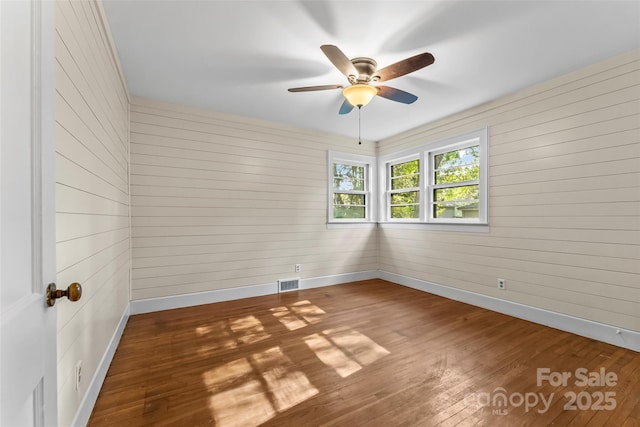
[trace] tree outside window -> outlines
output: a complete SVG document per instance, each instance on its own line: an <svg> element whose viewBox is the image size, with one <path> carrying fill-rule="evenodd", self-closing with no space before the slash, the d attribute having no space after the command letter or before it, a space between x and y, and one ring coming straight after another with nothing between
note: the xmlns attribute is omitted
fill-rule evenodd
<svg viewBox="0 0 640 427"><path fill-rule="evenodd" d="M366 171L364 166L335 163L333 165L333 219L362 219L366 218L366 196L365 175Z"/></svg>
<svg viewBox="0 0 640 427"><path fill-rule="evenodd" d="M479 218L479 212L480 146L472 146L433 155L433 174L432 201L433 209L432 213L434 218Z"/></svg>
<svg viewBox="0 0 640 427"><path fill-rule="evenodd" d="M420 163L418 159L405 162L390 165L390 169L389 198L390 218L396 219L403 218L420 218Z"/></svg>

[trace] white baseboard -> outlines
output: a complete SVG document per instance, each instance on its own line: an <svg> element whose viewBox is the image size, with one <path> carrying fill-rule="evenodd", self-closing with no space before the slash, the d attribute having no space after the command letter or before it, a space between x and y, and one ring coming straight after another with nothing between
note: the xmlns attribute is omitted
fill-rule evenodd
<svg viewBox="0 0 640 427"><path fill-rule="evenodd" d="M568 315L484 295L389 272L374 270L303 279L299 280L301 290L379 278L402 285L519 318L640 352L640 332L621 328ZM130 301L130 315L233 300L273 294L277 293L277 282L264 284L179 295Z"/></svg>
<svg viewBox="0 0 640 427"><path fill-rule="evenodd" d="M369 270L367 271L357 272L340 274L328 276L323 276L314 278L302 279L300 281L300 289L309 289L346 283L379 278L379 270Z"/></svg>
<svg viewBox="0 0 640 427"><path fill-rule="evenodd" d="M378 277L388 281L454 300L459 301L522 319L611 344L621 347L640 352L640 332L621 328L568 315L509 301L491 297L418 279L384 271L379 271Z"/></svg>
<svg viewBox="0 0 640 427"><path fill-rule="evenodd" d="M252 297L268 295L277 293L277 283L271 283L254 285L193 293L162 297L134 300L130 302L131 312L132 315L179 308L201 305Z"/></svg>
<svg viewBox="0 0 640 427"><path fill-rule="evenodd" d="M277 282L209 291L187 294L130 301L130 311L132 315L213 303L267 295L279 293ZM377 278L378 270L365 271L312 278L300 279L300 289L308 289Z"/></svg>
<svg viewBox="0 0 640 427"><path fill-rule="evenodd" d="M124 311L101 360L100 361L83 399L70 426L83 427L87 425L102 386L114 355L119 343L130 314L129 309L129 304Z"/></svg>

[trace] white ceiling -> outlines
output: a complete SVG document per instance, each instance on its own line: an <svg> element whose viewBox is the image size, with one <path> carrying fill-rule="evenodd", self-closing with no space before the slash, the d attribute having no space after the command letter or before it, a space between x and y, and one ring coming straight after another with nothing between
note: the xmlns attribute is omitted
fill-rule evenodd
<svg viewBox="0 0 640 427"><path fill-rule="evenodd" d="M323 44L336 44L349 57L366 56L375 58L380 68L418 53L429 52L436 58L433 65L384 84L413 93L419 98L414 104L406 105L378 97L362 110L362 139L379 140L624 52L640 47L640 1L384 1L143 1L103 0L130 94L355 137L358 130L357 108L347 115L336 114L343 100L340 90L297 93L287 92L288 87L347 83L346 78L332 65L319 48Z"/></svg>

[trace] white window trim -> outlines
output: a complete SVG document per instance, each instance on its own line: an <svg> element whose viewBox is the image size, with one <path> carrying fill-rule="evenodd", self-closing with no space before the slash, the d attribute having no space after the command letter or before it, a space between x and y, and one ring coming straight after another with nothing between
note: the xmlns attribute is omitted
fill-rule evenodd
<svg viewBox="0 0 640 427"><path fill-rule="evenodd" d="M327 172L327 224L331 225L346 224L350 225L363 224L370 224L374 225L377 223L378 203L377 176L376 157L356 154L332 151L328 151ZM366 217L361 219L359 218L349 218L341 219L333 218L333 196L334 192L333 183L333 163L343 163L361 166L365 166L366 175L365 180L365 206Z"/></svg>
<svg viewBox="0 0 640 427"><path fill-rule="evenodd" d="M378 216L381 225L399 225L403 224L428 226L428 228L441 227L451 230L457 229L462 230L468 229L473 225L476 230L481 230L488 225L488 128L483 128L460 135L423 144L419 146L386 155L378 158L378 183L380 190ZM479 206L479 219L464 219L432 218L431 205L432 191L431 193L430 178L432 165L427 163L432 161L433 155L470 145L477 140L480 150L480 178L478 182L480 195ZM389 165L416 158L420 159L421 188L420 201L420 219L391 219L389 213L388 193Z"/></svg>
<svg viewBox="0 0 640 427"><path fill-rule="evenodd" d="M383 194L383 204L385 211L380 218L382 219L386 218L390 222L421 222L423 213L422 200L418 203L420 215L418 218L391 218L391 194L412 191L417 191L420 198L422 194L421 190L423 182L423 164L421 156L414 154L413 155L405 156L399 158L395 158L391 161L384 163L384 186L380 187ZM419 160L419 182L418 187L414 187L398 190L391 190L391 166L411 161L413 160Z"/></svg>

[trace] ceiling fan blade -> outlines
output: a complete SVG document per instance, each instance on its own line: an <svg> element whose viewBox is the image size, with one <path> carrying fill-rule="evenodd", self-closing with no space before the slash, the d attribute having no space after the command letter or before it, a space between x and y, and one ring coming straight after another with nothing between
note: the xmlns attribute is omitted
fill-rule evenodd
<svg viewBox="0 0 640 427"><path fill-rule="evenodd" d="M349 59L337 46L331 45L322 45L320 48L331 62L333 63L335 67L351 80L350 76L357 78L359 74L357 70L353 64Z"/></svg>
<svg viewBox="0 0 640 427"><path fill-rule="evenodd" d="M435 59L430 53L422 53L395 63L379 70L373 75L373 81L386 81L411 73L434 63Z"/></svg>
<svg viewBox="0 0 640 427"><path fill-rule="evenodd" d="M291 92L298 92L315 91L328 90L337 89L341 89L345 87L341 85L321 85L319 86L311 86L305 87L289 88L288 91Z"/></svg>
<svg viewBox="0 0 640 427"><path fill-rule="evenodd" d="M407 92L394 88L387 86L377 86L378 90L377 95L393 101L400 102L406 104L410 104L416 101L418 98L417 96Z"/></svg>
<svg viewBox="0 0 640 427"><path fill-rule="evenodd" d="M349 102L345 100L340 108L339 113L341 115L347 114L352 111L352 109L355 107L349 103Z"/></svg>

